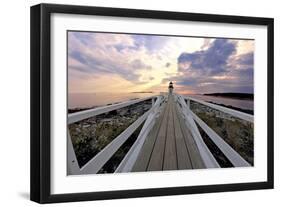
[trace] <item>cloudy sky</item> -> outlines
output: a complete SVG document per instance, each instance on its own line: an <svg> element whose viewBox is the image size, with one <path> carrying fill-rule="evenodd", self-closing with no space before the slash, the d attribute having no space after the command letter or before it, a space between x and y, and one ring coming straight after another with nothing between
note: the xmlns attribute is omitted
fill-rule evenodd
<svg viewBox="0 0 281 207"><path fill-rule="evenodd" d="M127 92L149 91L160 92L167 92L168 81L174 81L175 92L184 94L191 93L234 92L238 92L253 93L253 71L254 65L253 60L254 44L254 40L243 40L208 38L145 35L123 34L76 32L68 32L68 81L70 93Z"/></svg>

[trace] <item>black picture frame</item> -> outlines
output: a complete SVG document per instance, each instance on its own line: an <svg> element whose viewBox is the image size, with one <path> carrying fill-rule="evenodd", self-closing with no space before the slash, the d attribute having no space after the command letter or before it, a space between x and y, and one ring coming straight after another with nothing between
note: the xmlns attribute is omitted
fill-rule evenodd
<svg viewBox="0 0 281 207"><path fill-rule="evenodd" d="M274 93L273 55L274 33L274 20L270 18L205 14L186 13L176 12L111 8L66 5L44 4L40 4L31 7L31 34L30 38L31 46L31 54L30 58L31 64L31 136L30 140L31 144L30 159L31 163L30 176L30 199L35 202L44 203L80 201L126 198L153 196L159 196L187 194L248 190L263 189L271 189L274 185L274 149L273 145L274 119L273 97ZM91 192L68 194L50 194L50 175L51 177L50 154L51 147L50 138L50 130L51 116L50 112L51 102L50 82L51 78L50 67L51 50L50 39L51 26L50 17L54 13L59 13L123 17L145 18L171 20L192 21L196 22L217 23L225 23L255 25L262 25L267 26L267 66L268 80L267 89L268 95L267 100L268 106L267 129L267 182L258 182L231 184L227 184L196 186L162 188L129 190L98 192Z"/></svg>

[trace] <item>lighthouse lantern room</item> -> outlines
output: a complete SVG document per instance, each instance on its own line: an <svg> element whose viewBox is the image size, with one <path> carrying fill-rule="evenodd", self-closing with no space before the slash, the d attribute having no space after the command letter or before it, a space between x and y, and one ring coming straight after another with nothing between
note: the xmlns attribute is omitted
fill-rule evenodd
<svg viewBox="0 0 281 207"><path fill-rule="evenodd" d="M174 89L173 84L171 81L169 84L168 91L169 89L169 94L172 94L173 92L173 87Z"/></svg>

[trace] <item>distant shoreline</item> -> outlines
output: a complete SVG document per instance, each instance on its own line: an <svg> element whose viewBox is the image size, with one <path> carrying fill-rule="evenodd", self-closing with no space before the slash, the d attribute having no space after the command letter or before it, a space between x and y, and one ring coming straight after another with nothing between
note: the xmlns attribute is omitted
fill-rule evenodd
<svg viewBox="0 0 281 207"><path fill-rule="evenodd" d="M130 92L133 93L155 93L152 91L140 91L138 92Z"/></svg>
<svg viewBox="0 0 281 207"><path fill-rule="evenodd" d="M202 95L207 96L223 97L228 98L239 99L250 100L254 100L254 94L248 93L207 93Z"/></svg>

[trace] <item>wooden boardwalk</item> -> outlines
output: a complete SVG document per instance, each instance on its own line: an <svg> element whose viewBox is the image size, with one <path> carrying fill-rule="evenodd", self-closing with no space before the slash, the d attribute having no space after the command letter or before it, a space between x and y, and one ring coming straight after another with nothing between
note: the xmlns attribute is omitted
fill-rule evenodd
<svg viewBox="0 0 281 207"><path fill-rule="evenodd" d="M182 117L177 109L173 96L169 94L168 100L163 107L163 109L160 115L156 120L155 125L154 125L142 147L142 148L133 167L132 171L138 172L147 171L177 170L180 169L194 169L205 168L204 164L201 157L195 142L189 130L186 126Z"/></svg>

